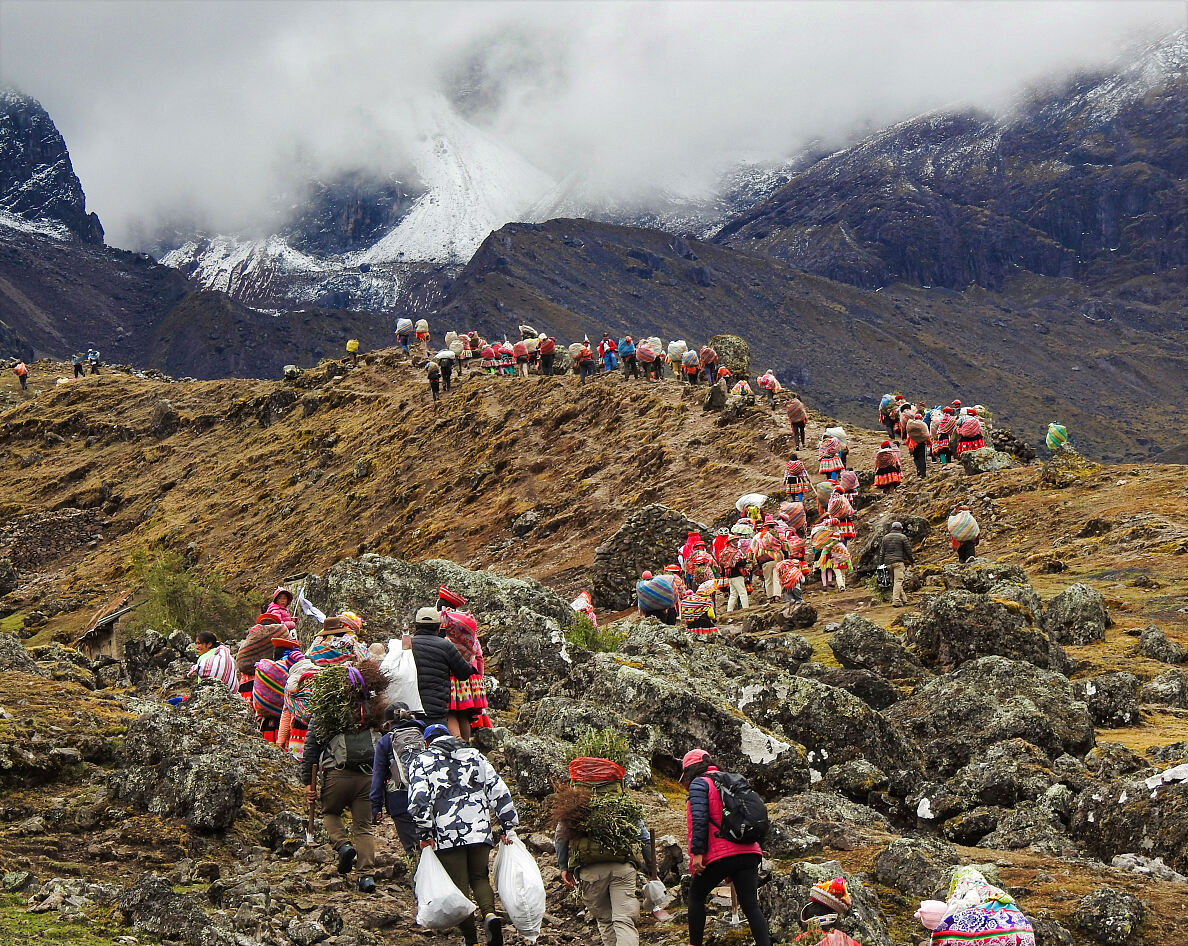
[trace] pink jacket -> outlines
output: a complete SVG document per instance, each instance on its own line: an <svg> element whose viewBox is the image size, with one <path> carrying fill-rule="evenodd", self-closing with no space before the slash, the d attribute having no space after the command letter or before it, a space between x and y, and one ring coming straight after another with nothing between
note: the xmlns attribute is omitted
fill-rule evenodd
<svg viewBox="0 0 1188 946"><path fill-rule="evenodd" d="M711 765L705 775L694 779L690 786L687 808L687 825L690 860L695 853L702 853L706 864L727 857L740 854L762 854L759 843L739 844L717 836L717 825L721 823L723 806L717 787L708 775L720 771L717 767Z"/></svg>
<svg viewBox="0 0 1188 946"><path fill-rule="evenodd" d="M282 587L278 587L273 596L271 602L266 609L264 613L273 615L279 620L282 625L291 630L296 629L297 623L287 608L277 603L276 599L282 594L288 594L291 601L294 595L287 589Z"/></svg>

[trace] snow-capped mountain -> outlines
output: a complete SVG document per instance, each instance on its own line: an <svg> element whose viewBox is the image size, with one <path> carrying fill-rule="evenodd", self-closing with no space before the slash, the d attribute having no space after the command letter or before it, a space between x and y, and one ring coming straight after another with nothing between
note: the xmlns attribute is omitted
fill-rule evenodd
<svg viewBox="0 0 1188 946"><path fill-rule="evenodd" d="M416 193L389 228L371 243L346 253L321 255L299 250L292 234L250 240L224 236L190 240L161 257L164 264L175 267L205 287L219 289L249 304L279 309L304 304L383 311L395 306L411 284L428 272L458 268L466 262L490 232L510 221L520 219L554 187L554 181L509 147L459 116L444 97L438 96L413 104L411 122L422 131L409 155L417 176Z"/></svg>

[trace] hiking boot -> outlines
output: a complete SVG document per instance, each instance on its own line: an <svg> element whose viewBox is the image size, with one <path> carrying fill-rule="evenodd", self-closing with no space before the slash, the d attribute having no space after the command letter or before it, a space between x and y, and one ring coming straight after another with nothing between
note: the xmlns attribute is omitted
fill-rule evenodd
<svg viewBox="0 0 1188 946"><path fill-rule="evenodd" d="M503 937L501 920L495 914L488 914L484 921L484 927L487 938L487 946L503 946Z"/></svg>
<svg viewBox="0 0 1188 946"><path fill-rule="evenodd" d="M374 880L371 876L364 876L358 879L357 886L358 890L363 893L370 894L374 893L376 890L376 886Z"/></svg>
<svg viewBox="0 0 1188 946"><path fill-rule="evenodd" d="M357 858L357 852L355 848L348 843L343 845L338 852L338 863L337 867L339 875L345 875L350 872Z"/></svg>

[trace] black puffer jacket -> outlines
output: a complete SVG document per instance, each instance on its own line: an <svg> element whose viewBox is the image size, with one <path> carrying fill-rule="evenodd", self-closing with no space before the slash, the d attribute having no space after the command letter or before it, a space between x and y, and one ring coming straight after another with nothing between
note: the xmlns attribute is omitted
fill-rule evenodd
<svg viewBox="0 0 1188 946"><path fill-rule="evenodd" d="M451 689L450 682L451 675L459 679L466 679L477 674L477 670L464 660L453 643L432 633L416 633L412 638L412 649L417 671L419 692L426 721L430 723L445 723L448 710Z"/></svg>
<svg viewBox="0 0 1188 946"><path fill-rule="evenodd" d="M914 556L911 544L903 532L891 531L886 534L881 541L879 555L880 564L914 564Z"/></svg>

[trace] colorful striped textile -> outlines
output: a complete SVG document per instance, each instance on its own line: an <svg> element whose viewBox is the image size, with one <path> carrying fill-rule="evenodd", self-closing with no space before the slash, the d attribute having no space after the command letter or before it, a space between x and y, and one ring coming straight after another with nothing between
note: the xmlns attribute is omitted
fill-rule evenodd
<svg viewBox="0 0 1188 946"><path fill-rule="evenodd" d="M839 490L831 495L828 504L828 514L838 520L838 535L843 541L856 537L855 513L844 492Z"/></svg>
<svg viewBox="0 0 1188 946"><path fill-rule="evenodd" d="M860 486L858 474L852 470L843 470L839 475L837 482L843 489L847 495L857 492Z"/></svg>
<svg viewBox="0 0 1188 946"><path fill-rule="evenodd" d="M981 529L971 511L965 510L959 510L947 519L947 528L952 538L958 542L964 542L978 538Z"/></svg>
<svg viewBox="0 0 1188 946"><path fill-rule="evenodd" d="M690 594L682 598L680 611L682 620L687 631L695 633L716 633L719 629L713 624L714 618L712 599L698 594Z"/></svg>
<svg viewBox="0 0 1188 946"><path fill-rule="evenodd" d="M1055 423L1051 423L1048 428L1045 440L1046 445L1050 451L1054 452L1069 441L1067 430L1063 425Z"/></svg>
<svg viewBox="0 0 1188 946"><path fill-rule="evenodd" d="M636 585L637 598L640 609L646 612L662 612L674 606L678 600L672 577L664 575L659 575L652 578L639 581Z"/></svg>
<svg viewBox="0 0 1188 946"><path fill-rule="evenodd" d="M822 564L822 569L831 567L839 571L849 571L852 563L850 552L842 542L837 541L828 545L823 551L823 557L827 560L827 564Z"/></svg>
<svg viewBox="0 0 1188 946"><path fill-rule="evenodd" d="M237 675L235 663L226 645L220 644L198 657L196 665L196 673L199 678L218 680L225 684L229 690L235 690L237 686Z"/></svg>
<svg viewBox="0 0 1188 946"><path fill-rule="evenodd" d="M259 718L274 718L279 720L284 707L285 688L288 677L288 671L274 660L264 659L257 662L255 669L255 677L252 694L252 707Z"/></svg>
<svg viewBox="0 0 1188 946"><path fill-rule="evenodd" d="M807 516L802 502L798 501L781 503L779 515L789 526L793 531L800 532L807 528Z"/></svg>
<svg viewBox="0 0 1188 946"><path fill-rule="evenodd" d="M804 574L798 561L790 558L778 563L775 570L776 577L782 589L792 589L803 580Z"/></svg>

